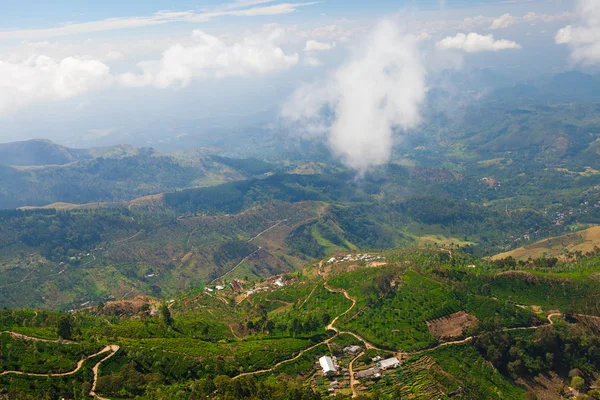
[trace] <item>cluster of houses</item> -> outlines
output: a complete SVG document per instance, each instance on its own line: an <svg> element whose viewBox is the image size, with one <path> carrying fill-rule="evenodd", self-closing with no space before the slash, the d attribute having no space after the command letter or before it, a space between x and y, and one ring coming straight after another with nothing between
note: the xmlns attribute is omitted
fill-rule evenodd
<svg viewBox="0 0 600 400"><path fill-rule="evenodd" d="M389 369L393 369L397 368L401 365L401 361L397 357L393 357L386 359L382 359L378 356L371 359L376 365L366 370L360 371L355 374L355 379L376 378L381 377L381 372ZM339 368L336 357L323 356L319 358L319 362L323 376L333 376L337 374ZM353 345L344 348L344 352L348 354L358 354L362 350L360 346Z"/></svg>
<svg viewBox="0 0 600 400"><path fill-rule="evenodd" d="M355 355L359 353L361 349L361 347L357 345L352 345L344 348L343 351L344 353L349 354Z"/></svg>
<svg viewBox="0 0 600 400"><path fill-rule="evenodd" d="M232 280L229 284L233 290L233 291L238 292L242 291L243 287L242 283L238 280ZM226 285L215 285L214 288L206 287L205 288L206 291L211 292L216 291L214 290L220 291L226 289Z"/></svg>
<svg viewBox="0 0 600 400"><path fill-rule="evenodd" d="M266 282L267 285L259 286L252 289L245 293L249 296L255 293L263 291L268 291L272 289L273 287L276 288L281 288L285 287L287 283L286 282L283 278L284 277L275 277Z"/></svg>
<svg viewBox="0 0 600 400"><path fill-rule="evenodd" d="M328 263L336 263L349 262L366 261L366 262L370 261L385 260L385 257L372 255L368 254L358 254L354 255L348 254L344 256L333 257L328 260Z"/></svg>
<svg viewBox="0 0 600 400"><path fill-rule="evenodd" d="M280 288L285 287L287 283L282 276L278 276L270 279L266 282L245 292L249 296L253 294L264 291L268 291L274 288ZM229 284L234 292L241 292L244 290L242 282L234 278ZM205 289L208 292L219 291L224 290L228 286L221 284L211 287L206 286Z"/></svg>
<svg viewBox="0 0 600 400"><path fill-rule="evenodd" d="M323 356L318 359L318 366L320 367L322 376L326 378L329 383L327 390L330 397L335 397L337 390L343 387L348 387L344 380L340 383L337 378L343 376L343 379L350 377L348 369L339 365L338 360L335 356ZM374 379L378 379L382 377L384 371L397 368L401 365L401 361L396 357L392 357L385 360L378 356L371 359L372 362L377 363L372 367L365 370L354 373L354 379L359 380ZM361 352L361 347L357 345L352 345L343 349L344 353L348 355L355 356Z"/></svg>
<svg viewBox="0 0 600 400"><path fill-rule="evenodd" d="M386 370L398 368L402 364L398 358L394 357L383 360L379 357L371 359L377 364L374 367L361 371L355 373L354 378L358 380L365 379L376 379L381 377L381 373Z"/></svg>

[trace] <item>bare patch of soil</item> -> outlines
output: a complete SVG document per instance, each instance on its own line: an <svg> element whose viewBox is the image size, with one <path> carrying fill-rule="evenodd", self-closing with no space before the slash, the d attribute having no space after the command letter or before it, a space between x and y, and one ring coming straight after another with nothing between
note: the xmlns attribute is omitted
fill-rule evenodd
<svg viewBox="0 0 600 400"><path fill-rule="evenodd" d="M444 338L451 338L460 337L468 327L472 326L478 321L476 317L463 311L458 312L431 321L427 321L427 325L432 335L439 339Z"/></svg>

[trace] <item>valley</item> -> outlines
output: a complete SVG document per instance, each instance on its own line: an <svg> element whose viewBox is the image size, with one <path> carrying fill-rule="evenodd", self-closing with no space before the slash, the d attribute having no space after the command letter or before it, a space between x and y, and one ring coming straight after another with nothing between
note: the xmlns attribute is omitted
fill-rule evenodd
<svg viewBox="0 0 600 400"><path fill-rule="evenodd" d="M265 130L249 131L239 143L214 144L168 152L124 145L76 150L44 140L0 144L0 398L133 399L318 399L326 397L368 399L559 399L571 396L596 396L600 388L600 241L600 190L597 93L589 91L589 98L573 103L570 85L551 91L552 84L591 82L586 74L564 73L530 90L515 86L489 91L479 104L471 104L457 120L436 112L435 103L428 109L427 122L417 131L407 131L391 151L390 161L359 173L329 154L323 141L264 139Z"/></svg>

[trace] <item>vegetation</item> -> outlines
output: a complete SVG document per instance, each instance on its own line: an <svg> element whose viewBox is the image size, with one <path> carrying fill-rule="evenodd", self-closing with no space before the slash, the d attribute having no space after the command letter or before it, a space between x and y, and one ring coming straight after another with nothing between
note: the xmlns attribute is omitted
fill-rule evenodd
<svg viewBox="0 0 600 400"><path fill-rule="evenodd" d="M314 365L319 356L335 354L346 369L353 358L342 351L348 345L375 346L357 358L354 368L369 368L375 355L389 357L401 351L405 364L359 391L369 398L393 398L397 396L443 396L458 391L466 398L526 398L529 389L518 382L551 372L587 392L600 372L597 321L581 303L558 306L564 315L554 313L551 326L536 302L515 307L510 296L475 283L493 280L499 270L512 268L512 262L480 260L457 250L397 250L381 253L379 265L338 261L281 276L279 285L273 279L253 284L256 289L250 296L234 289L194 291L165 303L148 297L106 303L67 315L48 312L0 311L2 330L42 337L69 339L77 344L26 340L5 332L0 338L4 371L25 371L31 373L56 373L72 371L80 359L88 357L107 344L119 345L120 350L101 364L96 391L111 398L201 397L257 399L266 394L275 399L322 398L329 388ZM13 374L0 375L0 380L10 393L26 398L45 393L78 399L90 390L84 383L96 358L84 361L82 369L72 376L28 377ZM435 338L429 331L427 322L462 310L476 317L479 323L453 338ZM580 258L576 268L597 274L595 254ZM533 260L531 268L551 268L545 261ZM577 286L579 278L561 278ZM341 398L349 393L350 388L338 390ZM562 270L572 263L552 264ZM570 377L576 369L583 381ZM540 292L557 289L542 286Z"/></svg>

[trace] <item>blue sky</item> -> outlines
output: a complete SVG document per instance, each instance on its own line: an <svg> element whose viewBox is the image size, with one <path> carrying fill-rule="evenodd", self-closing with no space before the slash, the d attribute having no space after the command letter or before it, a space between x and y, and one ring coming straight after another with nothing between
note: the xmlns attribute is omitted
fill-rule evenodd
<svg viewBox="0 0 600 400"><path fill-rule="evenodd" d="M296 90L306 83L331 80L359 52L374 46L366 46L365 41L384 20L389 20L400 33L391 30L397 37L388 43L391 48L406 40L411 41L410 50L418 53L419 64L428 80L447 68L466 73L471 69L488 68L519 79L577 68L594 70L600 62L600 44L588 39L600 37L593 24L596 0L445 0L320 0L239 0L235 1L149 0L141 1L3 0L0 16L0 122L3 126L0 141L37 137L43 133L53 139L82 144L119 140L119 135L139 131L139 126L147 126L147 115L151 114L158 129L183 115L217 118L271 112L287 102ZM215 102L215 94L224 96Z"/></svg>
<svg viewBox="0 0 600 400"><path fill-rule="evenodd" d="M107 0L100 1L62 0L47 1L33 0L3 0L0 18L0 30L17 29L45 28L68 22L85 22L108 18L150 15L160 10L189 11L216 10L228 3L218 0L199 1L189 0L149 0L145 1L135 0L129 1ZM439 0L408 0L404 1L392 0L322 0L313 6L302 10L303 17L319 16L323 13L338 17L345 16L375 16L404 9L433 10L448 10L492 6L511 8L525 4L532 9L544 8L550 10L560 7L565 7L568 1L517 1L513 3L509 1L485 0L447 0L443 3ZM302 1L290 1L289 3L301 3Z"/></svg>

